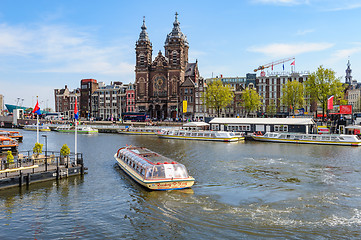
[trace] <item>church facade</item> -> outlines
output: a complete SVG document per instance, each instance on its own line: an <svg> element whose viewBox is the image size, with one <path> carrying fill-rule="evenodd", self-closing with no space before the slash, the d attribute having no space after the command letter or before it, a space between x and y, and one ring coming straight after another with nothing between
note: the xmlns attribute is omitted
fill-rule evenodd
<svg viewBox="0 0 361 240"><path fill-rule="evenodd" d="M166 37L164 48L164 56L160 50L154 60L152 60L152 44L149 39L144 18L139 37L136 43L135 89L136 101L136 110L139 112L146 112L151 118L160 119L175 118L180 117L182 102L182 98L180 94L180 86L187 80L192 81L194 86L196 86L199 78L198 63L188 63L188 53L189 45L186 36L180 31L180 24L178 20L178 14L176 13L172 31Z"/></svg>

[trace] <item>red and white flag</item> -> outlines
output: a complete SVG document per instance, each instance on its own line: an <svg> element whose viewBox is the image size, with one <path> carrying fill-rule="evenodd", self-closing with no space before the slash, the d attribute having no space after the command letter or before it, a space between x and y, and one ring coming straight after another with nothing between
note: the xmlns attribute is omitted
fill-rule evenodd
<svg viewBox="0 0 361 240"><path fill-rule="evenodd" d="M334 96L333 95L329 97L327 101L328 108L327 106L328 111L329 110L332 110L333 108L333 102Z"/></svg>
<svg viewBox="0 0 361 240"><path fill-rule="evenodd" d="M289 65L295 65L295 59L294 61Z"/></svg>

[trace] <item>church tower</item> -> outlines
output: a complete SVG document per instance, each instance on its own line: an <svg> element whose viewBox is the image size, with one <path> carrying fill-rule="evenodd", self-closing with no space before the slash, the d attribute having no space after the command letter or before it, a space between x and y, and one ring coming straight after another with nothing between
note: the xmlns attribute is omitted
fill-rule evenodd
<svg viewBox="0 0 361 240"><path fill-rule="evenodd" d="M180 69L185 70L185 68L188 62L188 53L189 45L186 36L181 32L180 28L180 24L178 20L178 13L176 13L175 16L175 20L173 24L173 28L171 32L167 35L165 43L165 57L168 58L170 69Z"/></svg>
<svg viewBox="0 0 361 240"><path fill-rule="evenodd" d="M351 73L352 71L350 67L351 66L350 61L349 59L347 65L345 80L345 83L349 85L349 87L352 83L352 78Z"/></svg>
<svg viewBox="0 0 361 240"><path fill-rule="evenodd" d="M149 80L148 77L148 69L152 62L152 44L149 39L148 34L146 30L147 28L145 24L145 17L143 17L143 24L140 29L142 29L137 42L136 43L136 63L135 70L136 80L135 78L137 97L141 100L146 98Z"/></svg>
<svg viewBox="0 0 361 240"><path fill-rule="evenodd" d="M169 96L175 97L179 95L178 90L179 92L179 86L184 82L185 78L185 73L188 62L188 53L189 45L186 36L182 32L180 28L180 24L178 20L178 13L175 13L175 18L172 31L167 35L164 48L165 48L165 56L168 61L169 71L169 83L168 92Z"/></svg>

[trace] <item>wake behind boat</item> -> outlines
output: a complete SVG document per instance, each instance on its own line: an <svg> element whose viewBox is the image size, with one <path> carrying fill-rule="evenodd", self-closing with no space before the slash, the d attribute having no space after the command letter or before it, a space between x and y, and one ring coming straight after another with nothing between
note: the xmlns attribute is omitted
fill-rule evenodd
<svg viewBox="0 0 361 240"><path fill-rule="evenodd" d="M215 131L193 130L175 129L171 129L169 130L163 130L157 134L158 137L163 138L175 139L192 140L214 141L231 142L239 141L245 139L244 134L240 132L235 132Z"/></svg>
<svg viewBox="0 0 361 240"><path fill-rule="evenodd" d="M114 156L120 168L139 184L151 190L172 190L188 188L194 184L194 177L189 176L185 166L168 158L163 156L148 149L147 148L127 146L127 147L120 148Z"/></svg>
<svg viewBox="0 0 361 240"><path fill-rule="evenodd" d="M96 129L94 129L88 126L84 126L78 125L77 128L77 133L83 134L87 134L98 133L98 130ZM62 125L55 128L54 131L66 133L75 133L75 126L66 125Z"/></svg>
<svg viewBox="0 0 361 240"><path fill-rule="evenodd" d="M361 140L359 136L355 135L331 134L310 134L290 133L286 133L268 132L263 135L259 134L252 134L252 138L257 141L273 142L284 143L298 143L313 144L334 145L357 146L361 146Z"/></svg>

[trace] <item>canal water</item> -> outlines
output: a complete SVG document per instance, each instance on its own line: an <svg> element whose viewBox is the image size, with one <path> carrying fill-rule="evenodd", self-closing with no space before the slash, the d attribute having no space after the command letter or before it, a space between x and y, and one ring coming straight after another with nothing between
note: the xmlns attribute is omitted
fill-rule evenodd
<svg viewBox="0 0 361 240"><path fill-rule="evenodd" d="M349 239L361 237L361 147L327 146L250 142L229 143L175 140L160 139L155 136L142 136L100 133L92 136L78 134L78 151L83 153L88 174L71 178L34 184L29 187L17 188L0 191L0 239L255 239ZM190 189L171 191L148 191L135 183L117 167L113 156L117 149L127 144L146 147L184 164L197 183ZM48 149L58 151L65 142L74 152L74 134L50 132L46 133ZM31 150L36 140L36 132L21 131L24 136L24 142L20 144L20 150ZM45 144L45 138L41 137L40 142Z"/></svg>

